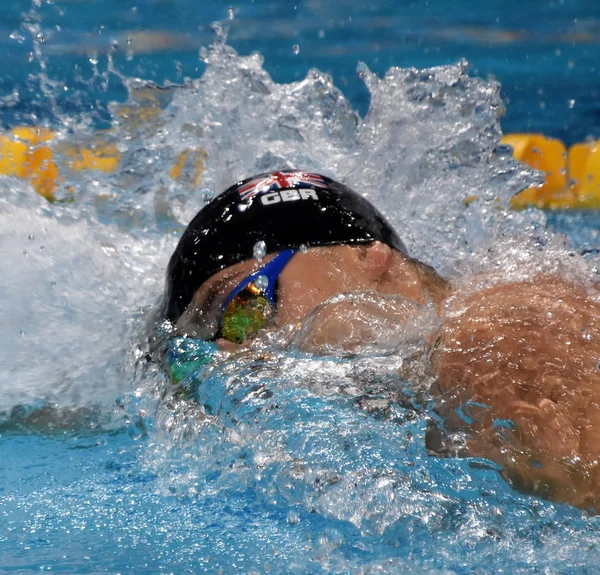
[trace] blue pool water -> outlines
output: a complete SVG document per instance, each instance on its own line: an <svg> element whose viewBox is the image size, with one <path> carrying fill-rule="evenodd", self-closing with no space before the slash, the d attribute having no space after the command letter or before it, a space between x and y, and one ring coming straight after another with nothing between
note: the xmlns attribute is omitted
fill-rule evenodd
<svg viewBox="0 0 600 575"><path fill-rule="evenodd" d="M21 123L51 127L61 143L87 145L99 136L117 144L124 157L116 174L68 171L57 195L71 200L50 205L21 180L0 180L0 311L0 573L120 573L597 573L599 519L574 509L513 492L488 461L429 457L424 441L434 410L416 382L401 380L400 369L430 321L425 311L410 332L389 335L396 353L367 350L355 360L305 356L300 343L270 342L266 361L245 356L204 371L199 401L211 409L208 417L193 403L176 398L159 367L144 360L146 326L162 290L164 269L183 227L205 201L197 186L166 176L179 153L193 148L202 162L201 186L218 190L244 175L284 165L298 165L340 177L367 193L397 226L411 251L452 277L473 270L521 268L532 273L541 267L589 278L598 273L598 214L508 212L508 198L537 178L496 147L501 131L541 131L571 142L600 136L598 89L600 8L588 2L493 1L483 6L470 0L414 2L277 2L199 3L192 0L78 1L9 0L1 5L0 108L5 129ZM137 117L134 112L157 104L156 112ZM467 207L462 200L475 193L480 198ZM450 65L425 72L403 69ZM67 165L57 144L58 164Z"/></svg>
<svg viewBox="0 0 600 575"><path fill-rule="evenodd" d="M415 66L419 68L452 63L466 57L476 75L497 77L503 87L503 95L508 105L504 126L507 131L541 131L571 142L598 135L600 82L598 70L600 6L586 0L560 0L513 2L494 0L481 5L469 0L436 0L403 2L399 5L381 0L365 3L354 0L343 0L333 5L317 0L281 1L260 0L232 3L219 0L201 4L185 0L119 1L111 0L48 2L44 0L9 0L0 7L0 30L4 56L0 90L10 103L13 92L19 90L19 104L3 108L5 124L24 113L46 116L52 112L40 95L38 83L28 77L38 71L39 63L27 57L40 46L50 78L68 83L72 91L78 88L84 93L76 98L58 93L54 97L67 111L101 109L109 99L126 97L117 78L111 78L106 92L99 78L93 78L88 56L113 51L118 70L128 77L137 76L163 83L198 77L203 68L198 59L198 48L211 42L211 23L228 19L228 7L233 9L229 37L231 45L242 53L259 52L265 57L265 68L280 82L300 79L312 67L333 75L335 82L362 113L366 110L368 94L355 75L357 61L363 61L380 75L391 66Z"/></svg>

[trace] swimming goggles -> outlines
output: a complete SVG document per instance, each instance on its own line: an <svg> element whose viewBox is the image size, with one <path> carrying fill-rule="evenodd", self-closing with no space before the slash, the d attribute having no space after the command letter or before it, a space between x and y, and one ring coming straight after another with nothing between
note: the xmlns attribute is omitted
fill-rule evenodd
<svg viewBox="0 0 600 575"><path fill-rule="evenodd" d="M247 277L234 288L222 305L222 313L219 323L219 333L217 337L222 337L234 343L241 343L254 337L258 332L273 315L276 308L276 288L278 277L296 252L293 248L280 252L266 264Z"/></svg>

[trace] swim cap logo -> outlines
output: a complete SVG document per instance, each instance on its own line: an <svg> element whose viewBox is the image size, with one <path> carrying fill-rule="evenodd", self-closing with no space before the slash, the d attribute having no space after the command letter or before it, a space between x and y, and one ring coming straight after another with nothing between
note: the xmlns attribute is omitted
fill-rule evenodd
<svg viewBox="0 0 600 575"><path fill-rule="evenodd" d="M313 199L318 201L318 196L314 188L328 189L328 185L320 175L300 172L275 172L264 177L252 179L237 190L242 201L247 201L257 195L261 195L261 204L270 205L282 202Z"/></svg>

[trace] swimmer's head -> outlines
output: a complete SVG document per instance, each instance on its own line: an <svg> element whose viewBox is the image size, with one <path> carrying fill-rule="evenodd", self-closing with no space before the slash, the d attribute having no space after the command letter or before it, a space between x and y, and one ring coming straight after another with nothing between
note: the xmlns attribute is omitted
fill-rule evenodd
<svg viewBox="0 0 600 575"><path fill-rule="evenodd" d="M399 237L376 208L365 199L342 184L322 175L295 171L281 171L256 176L237 183L225 191L199 212L186 229L169 263L166 281L164 316L171 321L177 321L187 308L199 287L214 274L240 262L286 250L302 250L315 247L364 244L378 242L404 254L406 250ZM260 305L267 305L269 301L260 301ZM256 313L263 313L262 307Z"/></svg>

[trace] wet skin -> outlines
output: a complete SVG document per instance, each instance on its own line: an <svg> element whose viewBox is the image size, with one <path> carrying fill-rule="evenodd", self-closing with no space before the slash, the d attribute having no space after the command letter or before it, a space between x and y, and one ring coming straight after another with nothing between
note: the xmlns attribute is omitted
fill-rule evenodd
<svg viewBox="0 0 600 575"><path fill-rule="evenodd" d="M277 312L264 331L299 323L316 306L341 293L371 291L400 296L406 300L435 307L440 318L439 327L431 333L430 368L437 381L431 392L438 395L448 430L467 432L466 453L491 459L503 467L503 476L518 488L558 501L600 511L600 351L600 305L583 288L558 277L542 276L530 282L500 283L484 289L455 291L431 269L378 242L369 245L316 248L295 255L279 276ZM214 336L221 303L240 281L263 264L247 260L216 273L198 289L191 304L178 322L178 333L206 337L206 330L196 327L210 325ZM340 334L349 328L339 313L317 337L341 342ZM469 403L469 425L457 415L457 408ZM239 346L219 339L220 346L233 351Z"/></svg>
<svg viewBox="0 0 600 575"><path fill-rule="evenodd" d="M600 304L589 296L585 289L557 277L539 277L533 282L499 284L458 298L446 307L433 356L433 369L437 376L438 391L448 396L445 406L450 425L464 426L456 416L456 406L469 401L490 407L472 407L468 451L472 455L492 459L504 468L503 475L517 487L562 502L600 511L600 372ZM497 423L502 421L511 422L507 429Z"/></svg>

